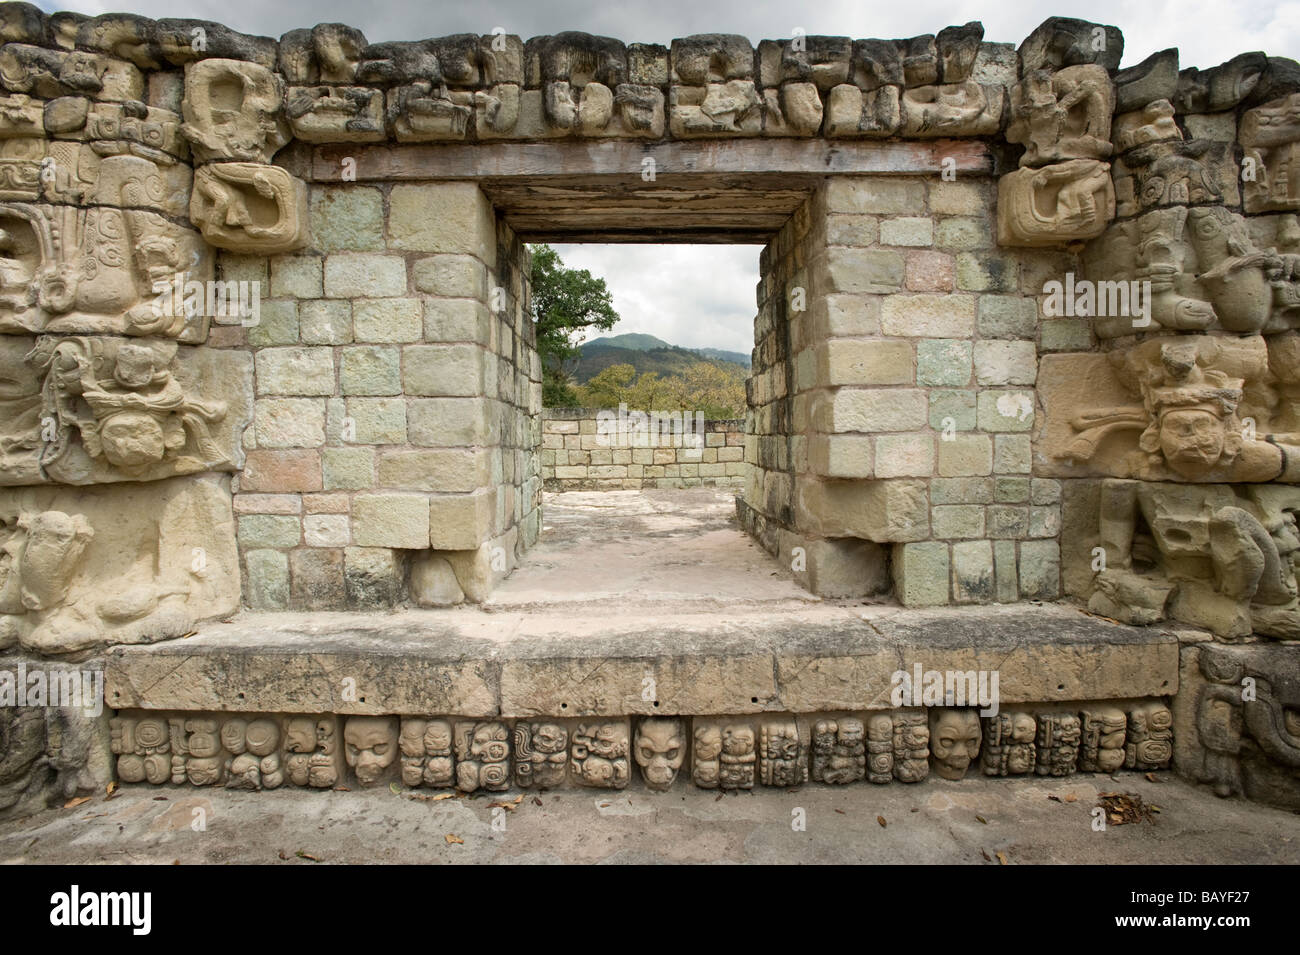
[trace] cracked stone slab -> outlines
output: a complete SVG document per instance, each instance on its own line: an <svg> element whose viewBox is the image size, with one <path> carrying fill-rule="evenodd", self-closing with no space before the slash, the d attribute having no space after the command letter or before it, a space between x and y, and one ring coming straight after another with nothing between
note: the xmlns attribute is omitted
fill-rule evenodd
<svg viewBox="0 0 1300 955"><path fill-rule="evenodd" d="M109 707L205 711L367 714L433 714L483 717L741 714L889 709L892 677L897 670L997 670L1002 703L1041 703L1174 695L1178 687L1178 639L1171 631L1120 626L1065 605L914 610L826 604L802 611L660 615L646 614L486 613L478 610L404 611L381 616L345 613L244 614L227 623L204 626L196 636L149 647L118 647L109 652L104 674Z"/></svg>

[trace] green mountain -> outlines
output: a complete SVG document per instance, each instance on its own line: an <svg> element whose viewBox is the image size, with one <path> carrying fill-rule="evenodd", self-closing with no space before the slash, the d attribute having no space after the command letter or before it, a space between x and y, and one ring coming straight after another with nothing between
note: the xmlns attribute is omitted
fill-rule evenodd
<svg viewBox="0 0 1300 955"><path fill-rule="evenodd" d="M607 368L619 364L631 364L639 374L651 371L657 372L660 377L682 374L687 368L701 361L727 365L737 365L747 373L750 366L749 356L715 349L690 350L665 343L651 335L631 334L598 339L582 344L580 358L571 373L579 384L585 384L595 375ZM627 338L633 340L629 346L622 343ZM718 356L734 356L735 361Z"/></svg>
<svg viewBox="0 0 1300 955"><path fill-rule="evenodd" d="M631 364L639 374L653 370L663 377L682 373L690 366L701 361L737 365L748 371L751 364L750 355L713 348L687 349L672 345L652 335L640 333L630 333L594 339L580 346L581 356L571 373L579 384L585 384L592 377L612 365Z"/></svg>
<svg viewBox="0 0 1300 955"><path fill-rule="evenodd" d="M584 344L583 348L590 347L614 347L635 350L648 350L674 347L669 343L650 334L638 333L627 333L617 335L598 338Z"/></svg>

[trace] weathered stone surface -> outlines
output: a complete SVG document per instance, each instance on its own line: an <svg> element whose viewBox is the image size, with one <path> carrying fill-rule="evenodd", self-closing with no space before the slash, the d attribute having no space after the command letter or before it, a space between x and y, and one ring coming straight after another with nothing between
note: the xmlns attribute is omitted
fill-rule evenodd
<svg viewBox="0 0 1300 955"><path fill-rule="evenodd" d="M889 709L892 674L920 662L926 669L999 670L1001 699L1006 703L1128 698L1175 693L1178 686L1178 643L1171 635L1097 621L1068 608L966 609L873 612L868 621L840 610L753 629L746 614L724 628L702 618L648 631L604 622L598 646L589 635L564 635L547 618L513 614L432 616L415 612L382 617L253 614L240 621L206 627L200 635L143 651L125 647L111 651L106 662L106 692L109 706L203 710L329 712L379 715L396 712L508 718L735 713ZM343 698L345 675L356 679L357 700ZM645 677L653 677L654 698L642 699ZM238 685L242 698L224 691Z"/></svg>
<svg viewBox="0 0 1300 955"><path fill-rule="evenodd" d="M198 622L231 614L239 605L239 576L228 484L218 478L186 477L157 483L87 488L14 488L0 492L6 552L15 556L0 586L0 645L18 644L37 653L62 654L119 643L152 643L189 633Z"/></svg>

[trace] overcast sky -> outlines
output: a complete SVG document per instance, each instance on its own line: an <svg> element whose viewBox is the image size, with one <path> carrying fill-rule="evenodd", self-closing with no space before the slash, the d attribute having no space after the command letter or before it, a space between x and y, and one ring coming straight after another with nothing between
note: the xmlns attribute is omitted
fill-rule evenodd
<svg viewBox="0 0 1300 955"><path fill-rule="evenodd" d="M1181 66L1212 67L1242 52L1255 50L1300 59L1300 0L1088 0L908 0L902 3L823 0L814 6L782 0L607 0L477 0L455 3L318 0L307 2L268 2L264 0L74 0L58 3L38 2L47 11L72 10L89 14L126 10L154 17L186 17L218 21L244 32L277 37L290 29L336 20L360 28L371 42L429 37L465 32L485 34L499 26L524 38L570 30L606 35L625 41L668 43L672 38L707 32L741 33L753 40L789 37L797 27L810 35L897 38L933 33L948 25L981 20L987 41L1017 43L1050 15L1073 16L1119 26L1125 37L1124 66L1135 64L1151 53L1176 45L1181 51ZM615 332L646 331L678 345L750 350L758 254L757 246L564 246L560 250L566 264L588 268L607 279L622 319Z"/></svg>

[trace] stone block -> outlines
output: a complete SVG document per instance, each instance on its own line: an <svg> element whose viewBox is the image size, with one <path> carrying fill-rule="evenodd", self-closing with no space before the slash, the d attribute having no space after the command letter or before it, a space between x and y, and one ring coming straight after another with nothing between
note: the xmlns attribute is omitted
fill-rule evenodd
<svg viewBox="0 0 1300 955"><path fill-rule="evenodd" d="M888 296L882 305L881 318L881 330L885 335L936 339L969 338L975 333L975 296L956 294L946 295L912 294Z"/></svg>
<svg viewBox="0 0 1300 955"><path fill-rule="evenodd" d="M937 468L940 477L971 477L991 474L993 469L993 455L992 442L988 435L957 433L951 439L943 438L939 441Z"/></svg>
<svg viewBox="0 0 1300 955"><path fill-rule="evenodd" d="M288 608L290 596L289 565L287 556L283 552L274 550L255 549L246 551L244 556L245 572L245 601L252 610L281 610Z"/></svg>
<svg viewBox="0 0 1300 955"><path fill-rule="evenodd" d="M329 348L317 347L262 348L256 354L257 393L266 395L325 396L335 394L333 351Z"/></svg>
<svg viewBox="0 0 1300 955"><path fill-rule="evenodd" d="M926 339L917 344L917 384L929 386L964 386L970 383L972 363L972 343L968 341L947 339Z"/></svg>
<svg viewBox="0 0 1300 955"><path fill-rule="evenodd" d="M397 347L375 346L353 346L339 349L339 373L340 393L346 396L394 396L402 393L400 361L400 351Z"/></svg>
<svg viewBox="0 0 1300 955"><path fill-rule="evenodd" d="M992 543L987 540L961 541L952 545L952 591L955 602L960 604L989 603L994 601L996 594Z"/></svg>
<svg viewBox="0 0 1300 955"><path fill-rule="evenodd" d="M418 342L423 334L423 305L419 299L407 298L387 298L383 299L358 299L352 303L352 326L354 339L359 342L392 343Z"/></svg>
<svg viewBox="0 0 1300 955"><path fill-rule="evenodd" d="M913 346L911 342L874 340L834 339L822 344L818 349L818 384L825 386L848 385L897 385L913 383Z"/></svg>
<svg viewBox="0 0 1300 955"><path fill-rule="evenodd" d="M393 186L389 198L388 238L390 248L424 252L463 253L476 256L491 268L495 263L496 241L495 219L491 205L476 184L461 183L400 184Z"/></svg>
<svg viewBox="0 0 1300 955"><path fill-rule="evenodd" d="M407 291L406 261L399 256L369 253L332 253L325 258L323 282L325 297L350 299L403 296Z"/></svg>
<svg viewBox="0 0 1300 955"><path fill-rule="evenodd" d="M320 299L300 302L299 307L299 316L297 324L302 342L306 344L333 345L349 343L353 340L352 325L352 306L350 300Z"/></svg>
<svg viewBox="0 0 1300 955"><path fill-rule="evenodd" d="M903 605L909 607L944 605L949 602L950 586L950 561L949 544L942 542L930 542L902 543L895 545L892 564L896 596Z"/></svg>
<svg viewBox="0 0 1300 955"><path fill-rule="evenodd" d="M327 252L350 251L376 251L384 249L383 216L383 197L378 188L354 184L313 187L310 201L311 213L312 241L315 248Z"/></svg>
<svg viewBox="0 0 1300 955"><path fill-rule="evenodd" d="M324 490L351 490L366 489L375 485L374 464L375 453L373 449L362 447L350 447L346 448L324 448L321 453Z"/></svg>
<svg viewBox="0 0 1300 955"><path fill-rule="evenodd" d="M928 477L933 473L935 464L934 437L928 433L912 434L881 435L875 439L874 470L877 478Z"/></svg>
<svg viewBox="0 0 1300 955"><path fill-rule="evenodd" d="M486 355L481 348L467 344L410 345L403 350L403 381L406 394L416 396L475 397L485 394L488 384L485 374Z"/></svg>
<svg viewBox="0 0 1300 955"><path fill-rule="evenodd" d="M1054 600L1060 596L1060 547L1055 540L1033 540L1020 543L1019 575L1021 596L1027 599Z"/></svg>
<svg viewBox="0 0 1300 955"><path fill-rule="evenodd" d="M352 508L353 540L362 547L396 548L418 550L428 547L430 524L428 495L414 493L382 492L359 494L354 498Z"/></svg>

